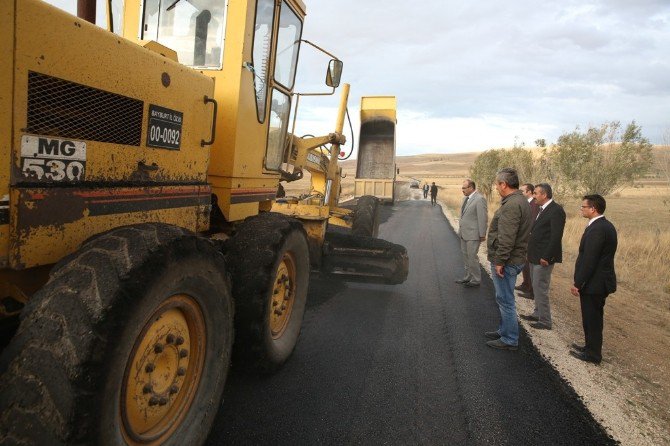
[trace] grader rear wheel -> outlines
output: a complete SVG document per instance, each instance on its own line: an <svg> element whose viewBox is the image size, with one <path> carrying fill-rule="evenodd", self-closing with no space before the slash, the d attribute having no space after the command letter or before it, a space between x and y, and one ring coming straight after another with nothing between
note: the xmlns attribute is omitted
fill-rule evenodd
<svg viewBox="0 0 670 446"><path fill-rule="evenodd" d="M155 310L141 331L133 347L127 363L121 387L121 397L120 412L125 439L130 444L142 444L167 438L169 434L190 409L203 372L206 340L206 329L204 316L198 302L187 294L178 294L168 298Z"/></svg>
<svg viewBox="0 0 670 446"><path fill-rule="evenodd" d="M0 444L10 439L19 444L180 445L204 442L221 399L232 347L232 300L223 257L214 244L179 228L158 223L119 228L98 236L83 245L81 249L56 265L49 281L31 300L25 310L19 330L0 360Z"/></svg>
<svg viewBox="0 0 670 446"><path fill-rule="evenodd" d="M293 351L299 336L306 303L310 266L307 239L301 223L294 219L275 213L265 213L246 219L237 232L227 243L226 250L227 265L232 277L232 288L236 306L235 323L236 337L234 355L241 360L243 366L255 372L273 372L287 360Z"/></svg>

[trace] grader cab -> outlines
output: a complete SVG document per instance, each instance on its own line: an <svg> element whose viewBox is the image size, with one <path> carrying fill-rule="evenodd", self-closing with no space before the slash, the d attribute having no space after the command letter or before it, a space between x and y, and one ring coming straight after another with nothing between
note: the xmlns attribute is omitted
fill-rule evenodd
<svg viewBox="0 0 670 446"><path fill-rule="evenodd" d="M299 337L311 270L334 274L344 279L400 283L407 277L408 257L405 248L376 238L376 200L364 199L354 211L338 207L340 170L337 163L348 90L345 84L335 132L319 138L298 138L289 132L296 71L306 9L301 0L126 0L109 32L38 0L9 0L0 13L0 52L10 55L0 67L0 209L0 320L5 346L0 361L0 443L49 444L198 444L204 442L219 405L232 355L252 371L273 372L289 358ZM303 168L312 172L312 194L300 200L275 200L280 181L299 179ZM337 88L343 64L334 57L327 68L327 85ZM353 227L355 234L328 235L332 225Z"/></svg>

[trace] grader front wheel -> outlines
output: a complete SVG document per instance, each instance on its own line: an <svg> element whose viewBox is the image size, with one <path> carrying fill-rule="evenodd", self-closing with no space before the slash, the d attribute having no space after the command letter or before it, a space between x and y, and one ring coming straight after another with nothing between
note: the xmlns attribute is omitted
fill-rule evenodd
<svg viewBox="0 0 670 446"><path fill-rule="evenodd" d="M234 354L248 370L260 372L273 372L285 362L293 351L300 333L306 302L310 265L307 238L301 223L294 219L276 213L264 213L247 219L241 225L238 231L227 243L227 266L231 272L233 293L236 308L235 321L236 336Z"/></svg>

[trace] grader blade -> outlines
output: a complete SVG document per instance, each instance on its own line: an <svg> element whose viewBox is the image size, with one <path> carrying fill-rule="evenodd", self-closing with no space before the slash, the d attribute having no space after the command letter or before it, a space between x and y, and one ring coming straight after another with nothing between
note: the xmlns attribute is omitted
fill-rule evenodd
<svg viewBox="0 0 670 446"><path fill-rule="evenodd" d="M401 284L407 279L409 262L407 251L405 247L385 240L369 237L342 233L330 232L326 234L324 246L324 255L321 269L323 273L334 275L346 281L371 283L394 284Z"/></svg>

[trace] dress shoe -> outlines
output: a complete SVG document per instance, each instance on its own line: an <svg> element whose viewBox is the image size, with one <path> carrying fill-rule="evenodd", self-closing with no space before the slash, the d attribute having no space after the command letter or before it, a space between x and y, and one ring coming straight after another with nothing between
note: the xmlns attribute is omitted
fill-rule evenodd
<svg viewBox="0 0 670 446"><path fill-rule="evenodd" d="M457 279L453 282L460 284L465 284L469 282L469 279Z"/></svg>
<svg viewBox="0 0 670 446"><path fill-rule="evenodd" d="M534 322L536 323L531 323L530 326L531 327L535 329L550 330L553 328L549 325L544 323L538 322Z"/></svg>
<svg viewBox="0 0 670 446"><path fill-rule="evenodd" d="M532 322L537 322L538 320L538 318L532 315L520 315L519 317L524 320Z"/></svg>
<svg viewBox="0 0 670 446"><path fill-rule="evenodd" d="M480 285L480 283L478 282L474 282L470 281L463 284L466 287L479 287Z"/></svg>
<svg viewBox="0 0 670 446"><path fill-rule="evenodd" d="M520 284L522 285L515 286L515 290L525 292L530 292L529 287L524 284Z"/></svg>
<svg viewBox="0 0 670 446"><path fill-rule="evenodd" d="M572 343L571 346L572 349L578 352L582 352L582 354L585 350L585 346L576 343Z"/></svg>
<svg viewBox="0 0 670 446"><path fill-rule="evenodd" d="M498 339L501 337L499 333L497 331L494 331L490 332L485 332L485 334L484 334L486 338L494 340Z"/></svg>
<svg viewBox="0 0 670 446"><path fill-rule="evenodd" d="M504 343L502 340L498 339L494 340L493 340L486 342L487 346L498 349L505 350L517 350L519 346Z"/></svg>
<svg viewBox="0 0 670 446"><path fill-rule="evenodd" d="M530 299L533 300L534 298L533 294L527 293L519 293L518 296L526 299Z"/></svg>
<svg viewBox="0 0 670 446"><path fill-rule="evenodd" d="M601 360L586 354L586 353L573 350L572 350L568 353L574 357L578 359L583 361L588 362L595 364L600 364Z"/></svg>

